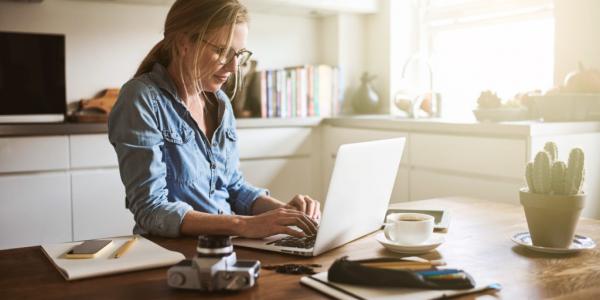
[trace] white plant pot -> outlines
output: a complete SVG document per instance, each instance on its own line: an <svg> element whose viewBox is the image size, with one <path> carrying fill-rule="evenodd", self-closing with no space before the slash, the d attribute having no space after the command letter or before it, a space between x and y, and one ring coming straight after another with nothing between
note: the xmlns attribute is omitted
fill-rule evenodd
<svg viewBox="0 0 600 300"><path fill-rule="evenodd" d="M520 190L520 201L524 208L529 230L531 235L533 245L542 247L563 248L567 248L571 245L575 231L585 200L585 194L571 195L554 195L531 193L525 188Z"/></svg>

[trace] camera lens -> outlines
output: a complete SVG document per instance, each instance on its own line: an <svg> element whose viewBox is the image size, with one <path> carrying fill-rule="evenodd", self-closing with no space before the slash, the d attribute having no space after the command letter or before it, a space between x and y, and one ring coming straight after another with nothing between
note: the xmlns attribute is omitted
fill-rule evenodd
<svg viewBox="0 0 600 300"><path fill-rule="evenodd" d="M209 257L217 257L226 256L232 253L233 249L230 237L228 236L207 235L205 236L198 236L198 242L197 249L198 256Z"/></svg>

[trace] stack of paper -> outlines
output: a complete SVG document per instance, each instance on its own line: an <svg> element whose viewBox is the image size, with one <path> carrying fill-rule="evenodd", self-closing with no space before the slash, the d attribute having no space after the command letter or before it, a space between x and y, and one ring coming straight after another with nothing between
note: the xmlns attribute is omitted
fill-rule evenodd
<svg viewBox="0 0 600 300"><path fill-rule="evenodd" d="M69 259L65 258L65 254L81 242L42 245L42 250L63 276L67 280L73 280L118 273L173 265L185 259L184 255L178 252L168 250L142 237L140 237L137 241L124 255L119 258L114 258L115 252L125 243L133 237L127 235L126 237L106 238L113 240L112 244L96 258L88 259Z"/></svg>

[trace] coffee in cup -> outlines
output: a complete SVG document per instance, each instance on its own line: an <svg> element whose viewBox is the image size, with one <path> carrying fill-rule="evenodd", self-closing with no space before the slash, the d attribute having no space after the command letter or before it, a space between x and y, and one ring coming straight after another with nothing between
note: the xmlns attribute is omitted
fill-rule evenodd
<svg viewBox="0 0 600 300"><path fill-rule="evenodd" d="M434 217L430 215L417 213L394 213L387 216L384 229L384 233L387 239L396 243L406 245L416 245L424 242L432 236L434 225Z"/></svg>

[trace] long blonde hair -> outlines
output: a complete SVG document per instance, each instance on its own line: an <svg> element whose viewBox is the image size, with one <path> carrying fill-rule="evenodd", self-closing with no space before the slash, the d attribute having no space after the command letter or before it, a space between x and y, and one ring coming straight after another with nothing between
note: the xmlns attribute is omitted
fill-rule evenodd
<svg viewBox="0 0 600 300"><path fill-rule="evenodd" d="M166 67L173 62L173 57L179 57L179 51L176 43L178 37L185 36L195 43L192 74L193 78L200 78L200 69L198 63L198 59L206 48L206 44L196 42L204 40L207 32L227 26L228 32L226 49L221 55L225 55L231 47L235 24L248 22L248 10L237 0L177 0L170 9L166 18L164 32L164 38L153 47L144 59L135 73L135 77L151 71L154 64L159 63ZM179 60L180 80L184 89L187 89L186 79L183 73L183 61ZM193 80L192 86L197 93L202 93L202 87L200 82ZM239 71L234 77L236 88L238 85Z"/></svg>

